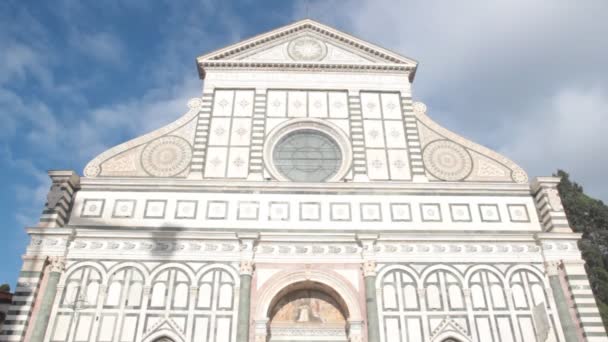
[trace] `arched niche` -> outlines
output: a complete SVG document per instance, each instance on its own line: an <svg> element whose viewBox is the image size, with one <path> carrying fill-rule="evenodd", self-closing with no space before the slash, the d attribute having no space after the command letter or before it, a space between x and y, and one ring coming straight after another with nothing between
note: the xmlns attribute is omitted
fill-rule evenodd
<svg viewBox="0 0 608 342"><path fill-rule="evenodd" d="M304 270L300 271L287 271L281 272L270 278L260 290L254 318L255 322L255 342L298 340L304 341L311 340L301 334L314 333L319 339L319 334L332 333L332 340L339 341L357 341L361 340L363 322L357 293L351 285L337 273L325 270ZM299 336L288 336L295 333ZM276 334L280 331L281 335Z"/></svg>
<svg viewBox="0 0 608 342"><path fill-rule="evenodd" d="M319 338L325 337L337 341L347 341L347 324L348 310L344 301L337 292L325 285L309 281L305 281L291 285L279 292L270 305L269 320L268 324L270 341L301 340L307 340L312 337Z"/></svg>

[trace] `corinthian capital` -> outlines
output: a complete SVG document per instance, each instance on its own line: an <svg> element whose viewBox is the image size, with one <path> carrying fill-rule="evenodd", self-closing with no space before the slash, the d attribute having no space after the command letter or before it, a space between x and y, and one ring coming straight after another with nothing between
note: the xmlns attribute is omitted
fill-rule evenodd
<svg viewBox="0 0 608 342"><path fill-rule="evenodd" d="M50 266L50 270L51 272L55 272L62 273L65 268L65 258L63 257L56 256L52 256L48 258L48 259Z"/></svg>
<svg viewBox="0 0 608 342"><path fill-rule="evenodd" d="M243 274L248 275L252 275L254 266L252 261L248 260L242 260L240 264L240 273Z"/></svg>
<svg viewBox="0 0 608 342"><path fill-rule="evenodd" d="M376 274L376 262L373 260L365 260L362 266L364 277L375 276Z"/></svg>

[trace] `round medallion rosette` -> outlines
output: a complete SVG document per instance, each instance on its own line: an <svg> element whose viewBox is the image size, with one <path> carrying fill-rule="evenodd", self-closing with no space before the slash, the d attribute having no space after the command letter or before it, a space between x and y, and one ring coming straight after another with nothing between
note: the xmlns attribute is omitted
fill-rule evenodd
<svg viewBox="0 0 608 342"><path fill-rule="evenodd" d="M190 145L185 139L175 136L164 136L149 143L143 151L141 159L144 170L152 176L161 177L169 177L174 176L184 171L189 165L191 161L192 149Z"/></svg>
<svg viewBox="0 0 608 342"><path fill-rule="evenodd" d="M327 53L327 49L326 45L322 42L318 40L311 37L302 37L294 40L289 43L288 48L288 53L290 57L294 60L299 61L317 61L321 60L325 57Z"/></svg>
<svg viewBox="0 0 608 342"><path fill-rule="evenodd" d="M463 147L449 140L440 140L429 143L425 148L423 154L423 160L427 170L435 177L441 180L450 181L456 181L461 180L468 176L472 169L472 161L471 157Z"/></svg>

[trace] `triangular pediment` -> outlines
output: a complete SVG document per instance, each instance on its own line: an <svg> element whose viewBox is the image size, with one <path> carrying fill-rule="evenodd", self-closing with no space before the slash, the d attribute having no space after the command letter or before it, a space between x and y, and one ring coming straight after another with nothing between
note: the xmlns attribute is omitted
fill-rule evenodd
<svg viewBox="0 0 608 342"><path fill-rule="evenodd" d="M241 65L254 66L259 65L270 66L275 65L283 67L307 65L312 66L350 67L361 66L369 68L385 68L389 70L408 71L413 74L417 65L415 60L395 53L309 19L306 19L251 38L199 57L196 59L203 75L204 69L208 67L229 65L235 67Z"/></svg>

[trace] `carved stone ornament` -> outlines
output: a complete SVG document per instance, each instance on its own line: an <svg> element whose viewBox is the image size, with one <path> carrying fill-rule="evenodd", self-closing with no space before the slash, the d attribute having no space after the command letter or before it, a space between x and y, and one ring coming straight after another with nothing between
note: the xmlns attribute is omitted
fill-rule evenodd
<svg viewBox="0 0 608 342"><path fill-rule="evenodd" d="M50 271L53 272L57 272L62 273L65 268L65 259L62 257L53 256L48 259L50 266Z"/></svg>
<svg viewBox="0 0 608 342"><path fill-rule="evenodd" d="M98 176L101 171L101 169L98 165L94 164L90 164L86 166L84 170L84 175L87 177L94 177Z"/></svg>
<svg viewBox="0 0 608 342"><path fill-rule="evenodd" d="M417 113L425 114L427 110L427 106L424 103L420 102L414 102L413 105L413 111Z"/></svg>
<svg viewBox="0 0 608 342"><path fill-rule="evenodd" d="M372 260L365 260L362 267L363 271L364 277L373 276L377 275L376 274L376 262Z"/></svg>
<svg viewBox="0 0 608 342"><path fill-rule="evenodd" d="M251 275L253 272L254 265L253 267L253 262L249 260L242 260L240 264L240 273L243 274Z"/></svg>
<svg viewBox="0 0 608 342"><path fill-rule="evenodd" d="M306 36L295 39L289 43L287 48L289 56L296 61L319 61L325 58L327 54L327 48L325 44L321 41L312 37Z"/></svg>
<svg viewBox="0 0 608 342"><path fill-rule="evenodd" d="M199 98L193 98L189 100L187 104L188 108L193 109L194 109L198 108L202 106L202 100Z"/></svg>
<svg viewBox="0 0 608 342"><path fill-rule="evenodd" d="M192 154L192 149L189 143L183 138L175 136L164 136L149 143L142 152L141 161L143 167L146 172L153 176L160 177L169 177L174 176L184 171L190 165Z"/></svg>
<svg viewBox="0 0 608 342"><path fill-rule="evenodd" d="M550 189L548 190L547 191L547 196L551 209L555 211L563 211L563 207L562 202L557 189Z"/></svg>
<svg viewBox="0 0 608 342"><path fill-rule="evenodd" d="M53 184L50 189L49 193L47 195L47 205L46 205L48 209L54 209L57 204L62 197L63 196L63 192L61 189L61 185L57 184Z"/></svg>
<svg viewBox="0 0 608 342"><path fill-rule="evenodd" d="M457 181L466 178L470 173L472 169L472 159L468 152L461 146L449 140L441 140L432 142L425 147L423 154L423 160L427 170L435 177L441 180L450 181Z"/></svg>
<svg viewBox="0 0 608 342"><path fill-rule="evenodd" d="M545 263L545 266L547 273L548 276L557 276L559 272L558 272L560 264L560 262L558 261L549 261Z"/></svg>

